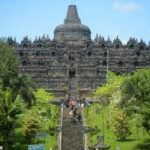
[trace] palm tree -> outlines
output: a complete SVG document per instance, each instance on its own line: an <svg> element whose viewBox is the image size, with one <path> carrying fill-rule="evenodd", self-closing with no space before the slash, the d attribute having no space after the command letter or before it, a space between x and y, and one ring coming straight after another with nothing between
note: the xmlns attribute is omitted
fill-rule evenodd
<svg viewBox="0 0 150 150"><path fill-rule="evenodd" d="M13 92L12 97L13 101L15 101L15 99L16 99L19 94L23 100L30 106L33 104L35 104L35 97L33 93L35 88L35 86L33 82L29 76L23 75L17 75L11 82L11 84L12 94Z"/></svg>
<svg viewBox="0 0 150 150"><path fill-rule="evenodd" d="M12 75L13 77L13 75L18 73L18 63L15 53L14 49L9 46L6 42L0 41L0 77L2 80L5 88L6 86L7 88L8 83L9 85L9 81L8 78L9 80Z"/></svg>
<svg viewBox="0 0 150 150"><path fill-rule="evenodd" d="M1 86L4 91L7 91L8 89L12 89L12 99L14 102L19 94L26 103L31 106L34 102L35 104L35 98L33 93L34 89L34 85L30 78L25 75L19 75L18 68L18 61L16 57L14 49L13 49L5 42L4 41L0 41L0 84L2 84L2 86Z"/></svg>
<svg viewBox="0 0 150 150"><path fill-rule="evenodd" d="M9 142L12 141L12 137L15 127L16 120L18 115L21 114L22 110L20 106L17 101L15 102L12 101L12 94L11 90L6 90L8 91L1 91L0 94L0 103L1 101L0 106L0 132L3 138L4 144L4 148L7 150L9 149Z"/></svg>

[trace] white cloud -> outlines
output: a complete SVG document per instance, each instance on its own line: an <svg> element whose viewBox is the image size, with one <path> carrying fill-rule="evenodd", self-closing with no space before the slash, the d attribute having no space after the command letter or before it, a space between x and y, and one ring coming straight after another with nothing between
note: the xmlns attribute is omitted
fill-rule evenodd
<svg viewBox="0 0 150 150"><path fill-rule="evenodd" d="M122 0L114 0L114 4L113 5L114 9L115 9L122 12L127 13L132 12L141 11L142 9L140 6L133 2L125 2L127 3L120 1Z"/></svg>

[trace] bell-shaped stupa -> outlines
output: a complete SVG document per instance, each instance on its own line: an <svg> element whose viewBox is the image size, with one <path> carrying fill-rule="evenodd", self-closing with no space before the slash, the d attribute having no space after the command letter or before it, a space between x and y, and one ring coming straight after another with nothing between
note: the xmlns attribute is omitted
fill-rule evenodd
<svg viewBox="0 0 150 150"><path fill-rule="evenodd" d="M57 26L54 31L54 40L59 41L71 42L86 41L90 41L91 39L91 33L90 29L86 26L81 24L81 21L78 15L78 14L77 10L76 5L69 5L66 18L64 21L64 24Z"/></svg>

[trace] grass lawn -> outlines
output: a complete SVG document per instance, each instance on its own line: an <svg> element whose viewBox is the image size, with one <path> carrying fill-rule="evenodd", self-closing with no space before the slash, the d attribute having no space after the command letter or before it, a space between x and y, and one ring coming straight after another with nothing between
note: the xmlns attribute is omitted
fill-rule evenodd
<svg viewBox="0 0 150 150"><path fill-rule="evenodd" d="M130 125L131 134L126 141L118 141L115 136L112 132L108 127L106 122L107 114L107 109L101 109L100 105L99 104L95 104L91 106L85 109L85 112L86 124L94 128L100 129L99 130L99 131L95 133L89 133L88 136L88 145L93 145L96 143L96 139L98 135L104 135L105 143L106 144L110 146L111 146L111 150L116 150L116 146L120 148L120 150L141 150L139 149L145 150L149 150L150 148L150 137L142 127L135 127L131 120Z"/></svg>

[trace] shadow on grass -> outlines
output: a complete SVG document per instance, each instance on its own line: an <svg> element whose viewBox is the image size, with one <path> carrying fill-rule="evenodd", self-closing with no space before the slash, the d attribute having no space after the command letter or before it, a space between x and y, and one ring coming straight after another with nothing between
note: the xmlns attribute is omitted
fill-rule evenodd
<svg viewBox="0 0 150 150"><path fill-rule="evenodd" d="M136 139L127 139L125 140L119 140L117 141L124 142L132 142L138 140Z"/></svg>
<svg viewBox="0 0 150 150"><path fill-rule="evenodd" d="M150 139L146 139L148 140L143 141L143 143L137 144L138 145L134 148L137 150L150 150Z"/></svg>
<svg viewBox="0 0 150 150"><path fill-rule="evenodd" d="M137 139L125 139L125 140L113 139L118 142L123 142L121 143L125 142L123 143L127 142L130 142L137 141Z"/></svg>

